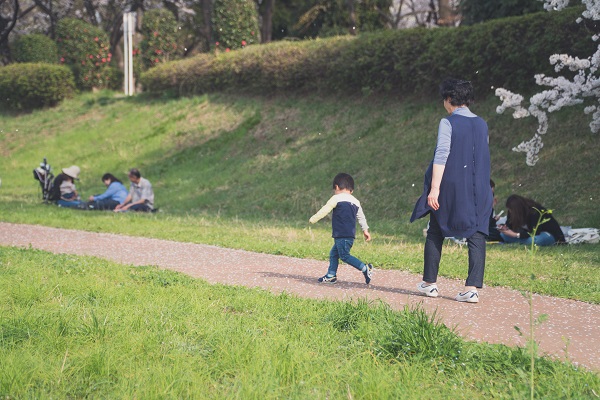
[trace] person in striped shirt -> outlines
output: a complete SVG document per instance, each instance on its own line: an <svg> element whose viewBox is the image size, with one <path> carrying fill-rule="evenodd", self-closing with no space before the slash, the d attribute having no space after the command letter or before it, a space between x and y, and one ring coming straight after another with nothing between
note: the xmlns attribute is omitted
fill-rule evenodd
<svg viewBox="0 0 600 400"><path fill-rule="evenodd" d="M340 259L362 272L366 284L369 284L372 278L373 266L365 263L350 254L355 239L357 219L366 241L370 241L371 237L365 215L359 201L352 195L354 188L354 180L349 174L340 173L333 179L333 186L334 194L322 208L310 218L309 222L314 224L332 212L332 236L334 240L334 244L330 252L330 262L327 274L318 279L319 282L333 284L337 282L337 271Z"/></svg>

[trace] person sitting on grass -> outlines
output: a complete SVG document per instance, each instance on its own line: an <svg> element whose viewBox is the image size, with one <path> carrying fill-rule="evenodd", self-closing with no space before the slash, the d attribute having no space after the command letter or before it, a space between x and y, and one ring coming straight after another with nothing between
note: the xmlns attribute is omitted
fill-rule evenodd
<svg viewBox="0 0 600 400"><path fill-rule="evenodd" d="M544 213L548 210L536 201L514 194L507 198L506 204L507 212L507 220L505 225L499 226L500 233L505 243L516 243L526 245L532 245L532 239L531 235L540 220L540 212ZM545 213L541 219L546 221L538 226L534 240L534 244L538 246L548 246L561 243L565 243L565 238L559 224L551 213Z"/></svg>
<svg viewBox="0 0 600 400"><path fill-rule="evenodd" d="M154 195L151 183L146 179L142 177L140 171L134 168L129 171L128 176L131 183L129 193L123 202L115 207L114 212L121 212L130 210L134 211L149 212L153 211L154 207Z"/></svg>
<svg viewBox="0 0 600 400"><path fill-rule="evenodd" d="M340 259L363 273L366 285L372 280L373 266L365 263L350 254L355 238L357 218L366 241L370 241L371 237L364 213L359 201L352 195L354 188L354 180L349 174L340 173L333 179L333 186L334 194L322 208L310 218L309 222L313 224L317 222L333 211L332 220L332 236L334 240L334 244L330 252L328 271L326 275L318 279L319 282L333 284L337 282L337 271Z"/></svg>
<svg viewBox="0 0 600 400"><path fill-rule="evenodd" d="M79 179L80 168L74 165L67 168L62 168L62 173L57 176L54 181L53 188L54 192L59 192L58 198L56 203L59 207L74 208L81 208L84 204L81 200L76 188L74 181Z"/></svg>
<svg viewBox="0 0 600 400"><path fill-rule="evenodd" d="M125 201L128 195L128 191L121 181L113 175L109 173L107 173L102 176L102 181L107 187L106 191L102 194L89 197L88 209L96 210L113 210Z"/></svg>

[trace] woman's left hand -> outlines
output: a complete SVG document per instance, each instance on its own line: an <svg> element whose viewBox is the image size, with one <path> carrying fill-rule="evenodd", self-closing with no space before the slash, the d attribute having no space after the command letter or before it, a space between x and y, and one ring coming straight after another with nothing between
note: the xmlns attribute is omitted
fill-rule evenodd
<svg viewBox="0 0 600 400"><path fill-rule="evenodd" d="M428 205L434 210L438 210L439 208L438 198L439 196L439 188L432 187L427 198Z"/></svg>

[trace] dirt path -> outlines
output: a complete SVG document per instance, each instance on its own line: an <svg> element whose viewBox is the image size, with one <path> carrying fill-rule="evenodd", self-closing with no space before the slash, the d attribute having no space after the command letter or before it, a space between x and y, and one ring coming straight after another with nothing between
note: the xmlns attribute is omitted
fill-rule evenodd
<svg viewBox="0 0 600 400"><path fill-rule="evenodd" d="M461 335L468 339L511 345L525 345L525 339L519 335L513 326L526 330L528 326L529 310L527 301L518 291L488 286L480 291L480 304L457 303L453 298L463 286L463 281L441 278L438 282L441 296L434 299L420 296L414 287L422 277L407 272L388 270L376 270L371 284L367 286L359 273L351 267L341 266L338 275L340 282L335 285L322 285L315 280L326 271L327 262L300 259L221 248L214 246L126 236L5 223L0 222L0 245L36 248L52 252L95 256L130 265L153 265L181 272L210 282L264 288L276 293L284 291L305 297L348 300L361 297L383 300L398 310L406 305L422 303L429 312L436 310L447 326L456 326ZM548 314L548 320L537 328L536 336L541 352L585 366L596 371L600 371L600 306L577 301L534 295L535 315Z"/></svg>

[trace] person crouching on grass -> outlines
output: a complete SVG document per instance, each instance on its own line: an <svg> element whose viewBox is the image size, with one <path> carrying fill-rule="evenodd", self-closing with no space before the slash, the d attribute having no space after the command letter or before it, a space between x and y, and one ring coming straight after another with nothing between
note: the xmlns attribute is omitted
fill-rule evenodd
<svg viewBox="0 0 600 400"><path fill-rule="evenodd" d="M333 284L337 282L337 271L340 259L363 273L366 285L370 283L373 271L373 265L364 263L349 253L355 238L357 218L366 241L370 241L371 237L364 213L359 201L352 195L354 188L354 180L349 174L340 173L333 179L333 186L334 194L322 208L310 218L309 222L313 224L317 222L333 211L332 220L332 236L334 240L334 244L330 252L330 262L328 271L326 275L318 279L319 282Z"/></svg>

